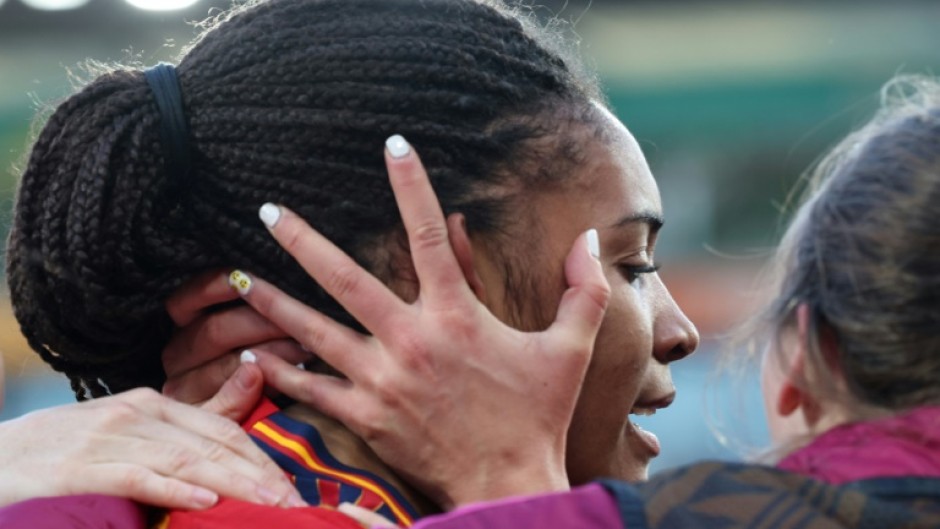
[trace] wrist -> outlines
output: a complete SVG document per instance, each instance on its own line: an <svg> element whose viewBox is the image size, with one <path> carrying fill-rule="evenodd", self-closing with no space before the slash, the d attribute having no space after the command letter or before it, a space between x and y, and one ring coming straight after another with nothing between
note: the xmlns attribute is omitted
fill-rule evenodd
<svg viewBox="0 0 940 529"><path fill-rule="evenodd" d="M446 512L474 503L497 500L517 496L524 496L571 490L563 460L551 462L543 457L526 463L517 462L474 469L475 478L462 480L460 487L456 487L441 501L441 506Z"/></svg>

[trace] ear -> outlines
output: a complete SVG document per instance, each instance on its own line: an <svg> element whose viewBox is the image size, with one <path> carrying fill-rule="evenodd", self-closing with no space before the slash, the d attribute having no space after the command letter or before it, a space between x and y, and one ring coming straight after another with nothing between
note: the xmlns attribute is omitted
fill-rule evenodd
<svg viewBox="0 0 940 529"><path fill-rule="evenodd" d="M819 420L821 413L819 404L814 396L803 388L800 381L806 381L806 366L807 350L810 331L810 310L808 305L800 304L796 309L797 340L792 353L790 366L785 380L778 395L777 410L780 415L785 417L798 410L802 411L807 426L812 427Z"/></svg>
<svg viewBox="0 0 940 529"><path fill-rule="evenodd" d="M474 250L467 230L465 217L459 213L453 213L447 217L448 234L453 252L468 284L475 295L481 303L486 303L486 295L483 282L474 265Z"/></svg>
<svg viewBox="0 0 940 529"><path fill-rule="evenodd" d="M797 336L793 349L790 353L790 362L785 379L782 384L777 398L776 409L778 414L783 417L789 416L802 407L806 396L804 391L796 381L803 378L805 363L809 321L809 307L803 303L796 307L796 320Z"/></svg>
<svg viewBox="0 0 940 529"><path fill-rule="evenodd" d="M791 370L781 387L777 398L776 409L778 414L782 417L787 417L791 415L801 407L803 392L796 386L792 382L793 371Z"/></svg>

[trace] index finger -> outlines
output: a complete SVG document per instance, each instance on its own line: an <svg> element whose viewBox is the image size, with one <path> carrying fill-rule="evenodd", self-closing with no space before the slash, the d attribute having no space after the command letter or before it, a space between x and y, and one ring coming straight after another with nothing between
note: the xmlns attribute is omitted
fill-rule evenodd
<svg viewBox="0 0 940 529"><path fill-rule="evenodd" d="M259 215L275 239L319 285L337 301L359 322L374 334L381 335L393 324L388 315L401 313L409 307L382 282L363 268L347 254L288 208L269 203L262 206ZM283 321L259 310L278 325L284 325Z"/></svg>
<svg viewBox="0 0 940 529"><path fill-rule="evenodd" d="M450 244L447 225L440 204L421 161L408 142L402 136L396 135L386 140L386 160L390 180L408 237L412 257L422 296L429 301L452 299L454 295L470 291Z"/></svg>

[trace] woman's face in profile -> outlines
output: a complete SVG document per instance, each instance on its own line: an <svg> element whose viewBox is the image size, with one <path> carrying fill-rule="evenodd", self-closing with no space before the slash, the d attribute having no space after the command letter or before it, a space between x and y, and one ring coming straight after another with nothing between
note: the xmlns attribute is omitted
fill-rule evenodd
<svg viewBox="0 0 940 529"><path fill-rule="evenodd" d="M668 364L691 353L698 344L698 333L676 304L656 273L650 273L657 237L663 214L657 186L635 139L616 118L604 110L607 131L605 141L591 139L582 157L587 161L560 191L539 193L531 197L533 233L538 233L537 248L527 261L537 290L535 313L553 315L564 289L563 262L574 240L587 229L597 228L601 250L601 262L612 291L609 307L595 343L594 352L568 436L568 470L571 481L576 484L607 476L633 480L645 479L649 461L659 453L657 440L631 423L630 413L647 413L671 403L675 393Z"/></svg>

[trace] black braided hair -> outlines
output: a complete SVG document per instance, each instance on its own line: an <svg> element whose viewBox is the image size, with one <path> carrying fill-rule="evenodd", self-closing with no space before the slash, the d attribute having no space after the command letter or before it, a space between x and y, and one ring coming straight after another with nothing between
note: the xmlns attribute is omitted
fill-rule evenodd
<svg viewBox="0 0 940 529"><path fill-rule="evenodd" d="M159 354L169 338L171 323L163 305L168 295L186 280L211 268L240 266L269 279L289 293L349 326L357 324L281 250L258 222L256 212L265 201L286 204L363 264L374 267L369 251L401 226L381 156L384 138L400 132L420 151L446 212L463 211L470 231L495 234L507 221L511 189L541 184L566 172L577 149L537 150L574 122L589 123L598 87L544 41L529 20L496 4L468 0L271 0L233 11L200 36L178 65L194 160L188 178L165 174L156 103L141 71L127 69L105 73L58 107L38 136L22 179L8 253L8 278L15 314L30 345L54 368L67 374L80 400L143 386L159 387L165 379Z"/></svg>

